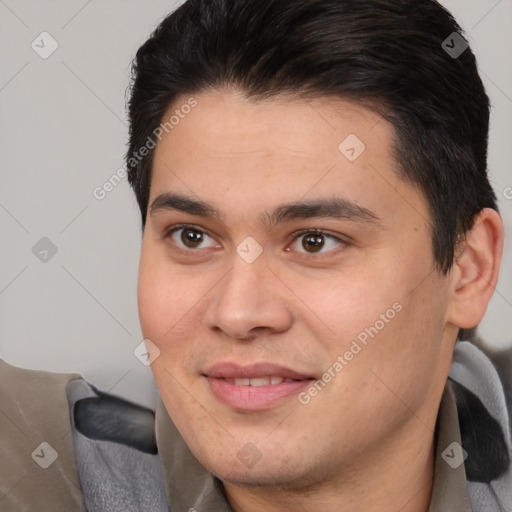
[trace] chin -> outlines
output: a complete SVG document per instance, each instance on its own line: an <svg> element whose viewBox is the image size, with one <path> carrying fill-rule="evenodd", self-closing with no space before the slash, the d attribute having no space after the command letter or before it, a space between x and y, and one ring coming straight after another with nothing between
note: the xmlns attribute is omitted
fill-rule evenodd
<svg viewBox="0 0 512 512"><path fill-rule="evenodd" d="M307 468L302 461L289 461L279 460L267 461L263 458L249 469L236 458L223 461L218 460L205 462L200 460L201 464L211 473L224 483L239 487L251 488L262 487L273 488L277 487L288 490L302 490L313 487L329 478L321 464L315 469Z"/></svg>

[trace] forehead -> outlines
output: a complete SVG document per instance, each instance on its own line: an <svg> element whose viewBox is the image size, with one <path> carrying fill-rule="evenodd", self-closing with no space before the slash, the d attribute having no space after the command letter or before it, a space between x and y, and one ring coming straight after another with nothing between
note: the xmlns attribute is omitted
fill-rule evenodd
<svg viewBox="0 0 512 512"><path fill-rule="evenodd" d="M208 150L220 157L228 157L253 151L280 152L293 152L302 156L339 156L339 143L350 133L374 145L377 138L381 140L380 150L384 149L392 137L392 127L377 113L356 103L338 98L301 99L294 96L284 95L263 100L252 100L235 91L214 91L194 95L197 105L181 118L159 145L162 150L167 142L195 144L203 151ZM185 107L190 98L180 95L164 115L164 121L173 117L177 121L175 113Z"/></svg>
<svg viewBox="0 0 512 512"><path fill-rule="evenodd" d="M179 109L191 101L187 96L179 97L164 116L164 122L172 116L181 114L179 121L169 132L164 134L155 151L150 201L160 194L171 191L199 197L216 205L222 210L234 196L247 199L243 204L253 210L264 203L291 201L301 197L336 193L356 202L364 200L377 206L392 202L401 204L406 209L415 209L427 218L425 205L421 194L412 186L398 178L396 162L393 155L394 128L376 112L357 103L338 98L320 98L307 100L286 96L263 100L253 101L236 92L216 91L194 95L196 106L192 109Z"/></svg>

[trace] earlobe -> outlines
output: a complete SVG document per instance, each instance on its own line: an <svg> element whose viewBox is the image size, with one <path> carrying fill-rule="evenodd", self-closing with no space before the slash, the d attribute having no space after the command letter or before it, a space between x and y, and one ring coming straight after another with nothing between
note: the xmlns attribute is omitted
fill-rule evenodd
<svg viewBox="0 0 512 512"><path fill-rule="evenodd" d="M447 314L447 321L460 328L469 329L478 325L484 315L497 284L503 248L503 226L501 218L497 211L488 208L481 211L475 218L472 228L461 242L457 250L457 256L451 271L452 279L452 295Z"/></svg>

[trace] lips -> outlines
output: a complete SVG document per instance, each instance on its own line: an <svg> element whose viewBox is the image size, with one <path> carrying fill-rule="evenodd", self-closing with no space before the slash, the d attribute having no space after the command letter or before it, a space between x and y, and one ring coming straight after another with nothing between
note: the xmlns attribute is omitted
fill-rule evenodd
<svg viewBox="0 0 512 512"><path fill-rule="evenodd" d="M271 408L297 394L315 379L290 368L270 363L262 363L243 366L227 362L217 364L208 369L204 373L210 390L216 398L233 409L240 411L260 411Z"/></svg>
<svg viewBox="0 0 512 512"><path fill-rule="evenodd" d="M255 387L267 385L274 385L279 384L282 382L293 382L294 379L285 378L278 376L269 376L267 377L245 378L224 379L225 381L238 386L255 386Z"/></svg>
<svg viewBox="0 0 512 512"><path fill-rule="evenodd" d="M252 379L274 377L279 377L283 379L302 380L307 380L314 377L303 374L289 368L271 363L260 363L242 366L234 363L224 362L226 363L218 363L207 369L204 373L207 377L227 379Z"/></svg>

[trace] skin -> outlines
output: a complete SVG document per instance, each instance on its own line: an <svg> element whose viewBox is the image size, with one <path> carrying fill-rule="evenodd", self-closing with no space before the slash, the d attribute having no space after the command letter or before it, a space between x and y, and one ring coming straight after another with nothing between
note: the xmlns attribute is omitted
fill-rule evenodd
<svg viewBox="0 0 512 512"><path fill-rule="evenodd" d="M322 98L307 101L285 96L255 103L232 89L195 94L198 104L156 147L149 203L169 192L210 203L220 216L205 217L173 209L148 210L141 255L138 291L139 313L143 334L162 351L151 367L166 408L192 452L207 469L222 480L229 501L237 511L427 511L433 479L433 435L437 413L451 361L458 327L472 327L480 321L496 283L502 242L501 222L495 211L484 210L458 252L458 260L447 277L434 270L427 205L420 191L398 177L392 151L393 129L375 112L340 98ZM402 308L306 406L293 395L268 410L249 412L233 410L213 395L203 374L207 367L224 360L241 364L270 361L319 379L364 329L374 325L396 303ZM341 197L371 211L378 221L328 216L292 219L268 226L266 213L285 203L331 199ZM337 147L351 133L365 143L366 150L351 163ZM235 248L250 235L264 250L252 264L239 257ZM323 248L316 253L294 232L315 229L326 231ZM183 223L204 234L198 247L186 247L180 231L168 232ZM236 454L250 441L262 458L249 469ZM170 107L169 112L189 99L181 97Z"/></svg>

